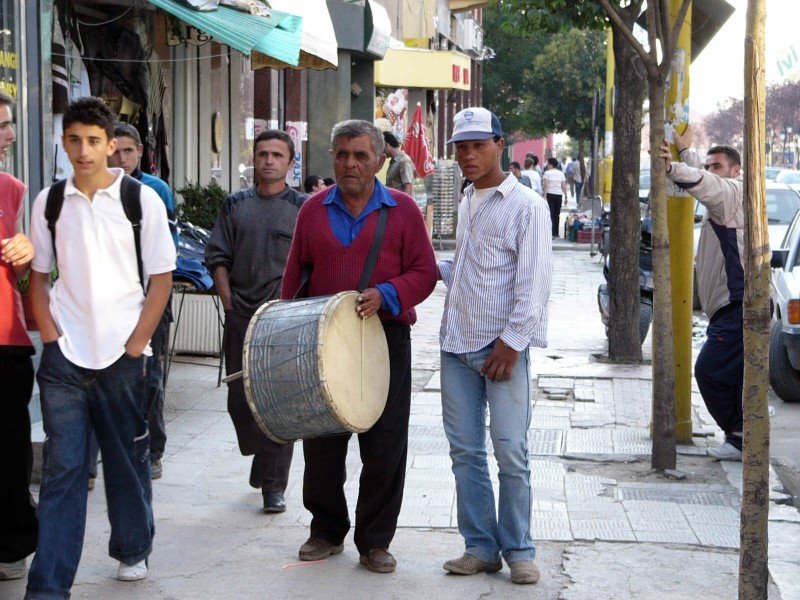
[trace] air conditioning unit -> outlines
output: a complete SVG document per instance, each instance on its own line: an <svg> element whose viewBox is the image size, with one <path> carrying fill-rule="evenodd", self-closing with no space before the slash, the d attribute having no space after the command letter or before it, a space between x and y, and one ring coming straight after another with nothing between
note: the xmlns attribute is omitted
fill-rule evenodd
<svg viewBox="0 0 800 600"><path fill-rule="evenodd" d="M469 54L475 56L480 55L482 51L484 31L474 18L469 17L464 19L461 23L461 29L460 44L463 50Z"/></svg>

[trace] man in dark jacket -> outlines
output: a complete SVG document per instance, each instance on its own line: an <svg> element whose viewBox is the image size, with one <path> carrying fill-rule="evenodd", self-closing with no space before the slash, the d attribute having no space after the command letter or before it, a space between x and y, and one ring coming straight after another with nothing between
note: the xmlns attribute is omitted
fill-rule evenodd
<svg viewBox="0 0 800 600"><path fill-rule="evenodd" d="M293 166L294 146L292 139L283 131L269 130L260 134L254 142L254 165L258 180L257 186L233 194L226 199L217 218L204 255L225 311L225 360L228 374L241 371L244 337L251 317L263 303L280 297L282 276L289 251L298 211L307 196L289 188L285 182L286 175ZM259 428L247 404L242 378L228 383L228 409L236 430L240 450L243 455L254 455L250 476L250 485L262 490L264 511L268 513L283 512L286 508L284 497L293 451L293 444L278 444L270 440Z"/></svg>

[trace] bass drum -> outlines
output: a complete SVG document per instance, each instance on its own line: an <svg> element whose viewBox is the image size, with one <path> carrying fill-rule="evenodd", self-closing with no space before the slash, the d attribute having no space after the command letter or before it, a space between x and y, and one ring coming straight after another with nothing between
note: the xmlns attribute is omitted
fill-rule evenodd
<svg viewBox="0 0 800 600"><path fill-rule="evenodd" d="M342 292L335 295L288 301L272 301L261 306L251 319L246 334L243 352L243 379L247 401L259 426L269 438L279 443L347 432L361 433L371 428L384 411L389 385L389 353L383 328L377 314L365 320L356 314L358 292Z"/></svg>

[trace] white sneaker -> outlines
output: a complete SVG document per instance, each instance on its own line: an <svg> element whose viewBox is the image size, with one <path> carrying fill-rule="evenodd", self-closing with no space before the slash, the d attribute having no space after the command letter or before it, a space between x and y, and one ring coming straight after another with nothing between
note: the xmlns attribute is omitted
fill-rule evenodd
<svg viewBox="0 0 800 600"><path fill-rule="evenodd" d="M25 576L27 570L26 567L26 561L24 559L19 561L8 563L0 563L0 581L3 581L19 579Z"/></svg>
<svg viewBox="0 0 800 600"><path fill-rule="evenodd" d="M145 559L133 565L127 565L123 563L120 563L117 576L117 579L121 581L135 581L144 579L147 577L148 569Z"/></svg>
<svg viewBox="0 0 800 600"><path fill-rule="evenodd" d="M726 442L718 447L708 449L707 451L709 456L718 461L742 461L742 451L738 449L729 443Z"/></svg>

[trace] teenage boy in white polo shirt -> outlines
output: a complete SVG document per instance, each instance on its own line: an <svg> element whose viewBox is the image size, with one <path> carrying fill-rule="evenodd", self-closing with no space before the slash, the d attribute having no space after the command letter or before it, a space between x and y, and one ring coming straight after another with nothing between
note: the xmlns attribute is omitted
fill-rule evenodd
<svg viewBox="0 0 800 600"><path fill-rule="evenodd" d="M74 170L64 189L63 204L55 226L55 250L45 213L49 189L41 192L35 200L31 221L32 237L36 253L31 272L31 297L44 348L38 373L46 442L38 515L40 522L38 548L29 573L26 599L68 598L80 558L85 530L90 433L94 429L102 452L110 528L109 554L120 562L117 578L126 581L145 578L155 528L152 513L148 431L145 413L145 356L150 354L149 341L161 317L171 290L171 273L175 267L175 249L168 228L165 207L153 189L134 183L139 188L141 265L141 280L133 225L122 206L121 189L124 171L107 167L107 159L115 152L114 116L99 98L83 98L70 105L63 117L63 144ZM48 277L53 266L58 266L58 280L51 286Z"/></svg>

